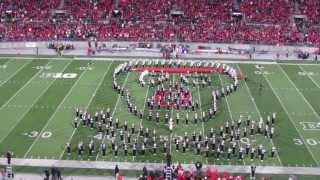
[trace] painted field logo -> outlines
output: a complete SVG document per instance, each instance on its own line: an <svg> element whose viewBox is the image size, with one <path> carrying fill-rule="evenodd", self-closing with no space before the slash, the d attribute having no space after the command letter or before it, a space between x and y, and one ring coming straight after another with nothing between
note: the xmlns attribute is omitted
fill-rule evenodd
<svg viewBox="0 0 320 180"><path fill-rule="evenodd" d="M320 130L320 122L301 122L299 123L303 126L303 130Z"/></svg>

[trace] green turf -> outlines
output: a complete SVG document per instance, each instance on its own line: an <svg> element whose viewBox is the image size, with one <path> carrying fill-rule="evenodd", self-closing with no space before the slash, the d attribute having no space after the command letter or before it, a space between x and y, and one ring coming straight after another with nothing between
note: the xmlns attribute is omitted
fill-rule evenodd
<svg viewBox="0 0 320 180"><path fill-rule="evenodd" d="M108 144L108 155L103 158L98 150L90 158L86 152L83 159L111 161L148 162L163 162L164 156L161 148L159 154L154 156L149 148L145 156L139 155L134 159L130 156L125 157L122 148L119 146L119 156L115 158L110 150L110 138L97 139L93 137L99 134L94 130L81 126L77 129L73 128L74 110L75 106L86 109L92 113L110 107L115 119L118 118L121 127L127 121L129 129L133 123L137 132L141 124L149 129L150 135L155 128L157 133L169 138L169 132L162 117L159 124L147 119L149 109L145 107L145 98L150 96L156 91L154 87L142 87L138 84L139 72L122 73L118 78L125 88L129 88L133 100L138 107L145 110L143 119L134 116L128 112L124 97L119 96L112 88L112 75L114 68L121 62L113 61L98 61L88 67L88 61L66 60L24 60L11 58L13 59L0 59L0 67L7 66L0 70L0 112L2 119L0 130L0 150L2 154L8 150L13 151L17 157L32 157L61 159L78 159L76 153L76 146L80 140L86 144L93 138L98 149L102 141ZM175 117L176 113L180 113L180 124L175 126L173 135L183 136L185 130L190 135L194 132L201 132L207 134L211 128L217 129L228 120L236 121L242 116L250 116L257 121L261 117L265 118L273 112L277 113L277 121L275 127L275 137L271 140L259 135L248 137L251 144L257 145L262 144L266 147L268 156L273 145L277 147L279 154L277 158L267 157L263 163L258 160L251 162L247 157L241 162L235 156L229 161L225 160L226 153L222 154L222 158L218 161L213 152L209 158L204 157L204 151L199 156L191 149L184 153L175 150L175 144L170 145L174 161L191 163L199 160L209 164L251 164L296 166L295 165L307 166L320 164L320 130L305 130L301 122L308 122L319 123L320 105L319 101L320 83L320 65L306 65L300 64L263 65L263 70L257 69L255 65L237 64L232 65L248 77L248 82L241 81L238 91L225 98L221 98L218 103L218 115L213 119L206 122L196 124L192 123L192 117L189 125L184 125L184 117L187 112L183 109L178 109L167 110L163 108L151 111L154 113L158 110L160 114L170 113ZM200 102L200 109L195 110L199 113L210 105L212 90L219 89L231 82L227 76L219 73L211 73L213 85L205 88L189 86L193 99ZM43 73L58 73L56 72L77 73L77 77L72 79L50 78L43 78ZM64 147L67 142L71 143L74 152L70 157L65 154ZM180 74L171 74L171 79L178 79ZM51 69L41 69L44 65L51 66ZM263 84L263 90L259 91L259 84ZM47 136L49 132L50 137L43 137L43 133ZM263 74L267 72L271 74Z"/></svg>
<svg viewBox="0 0 320 180"><path fill-rule="evenodd" d="M99 82L97 89L96 93L91 101L92 102L86 102L89 103L85 106L91 111L99 111L102 109L106 110L107 106L108 107L112 108L112 105L115 104L116 98L116 94L111 91L109 92L114 94L113 95L109 94L107 90L107 88L111 88L112 86L112 80L111 82L109 78L110 78L113 72L112 69L116 68L116 63L111 63L109 68L105 68L105 72L104 76L100 76L98 81L102 81L101 85ZM70 141L71 144L75 146L80 142L78 141L84 141L82 142L87 143L92 139L92 136L96 134L92 130L85 127L80 126L79 129L76 130L74 135ZM78 157L74 154L70 157L68 157L65 153L63 159L75 159ZM74 147L74 152L76 152L76 150ZM94 160L93 156L91 159ZM98 144L98 142L95 143Z"/></svg>
<svg viewBox="0 0 320 180"><path fill-rule="evenodd" d="M274 93L275 93L270 87L264 76L260 75L260 76L255 75L255 67L252 65L240 65L241 71L249 77L247 84L257 105L261 112L265 112L269 113L272 112L276 112L279 120L275 129L275 135L274 142L278 149L280 157L282 161L283 165L304 164L314 164L314 161L311 156L308 152L305 146L294 146L294 148L286 148L293 146L292 139L299 137L299 133L295 129L288 116L289 115L284 112L283 108ZM259 91L259 83L263 84L263 88L262 92ZM300 154L300 157L295 155Z"/></svg>

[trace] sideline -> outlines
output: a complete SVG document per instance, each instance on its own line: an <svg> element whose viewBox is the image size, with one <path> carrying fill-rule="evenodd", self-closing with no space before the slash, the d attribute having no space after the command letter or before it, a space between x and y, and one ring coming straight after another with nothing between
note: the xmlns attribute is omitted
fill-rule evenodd
<svg viewBox="0 0 320 180"><path fill-rule="evenodd" d="M113 176L94 175L63 175L63 172L62 175L63 180L115 180L115 177ZM15 173L15 179L22 180L43 180L45 176L44 177L44 173L39 174L35 173L21 173L17 172L19 173ZM124 176L125 180L135 180L138 178L129 177L125 177Z"/></svg>
<svg viewBox="0 0 320 180"><path fill-rule="evenodd" d="M275 64L284 65L289 65L310 66L319 66L320 64L320 63L308 63L300 62L294 63L294 61L298 61L296 60L292 60L293 62L291 63L285 62L281 62L266 60L255 60L247 61L249 60L229 59L225 59L221 60L213 58L211 59L203 58L183 58L178 60L191 61L199 61L206 62L210 61L219 63L232 64L252 64L273 65L277 65ZM19 59L45 59L66 60L87 60L108 61L125 61L152 60L159 60L164 58L154 57L75 57L77 56L69 57L31 57L11 56L0 56L0 59L16 58ZM288 61L290 60L285 60Z"/></svg>
<svg viewBox="0 0 320 180"><path fill-rule="evenodd" d="M41 159L22 159L12 158L12 165L17 166L43 167L75 168L98 169L114 170L116 164L123 170L136 170L141 171L145 165L149 170L162 170L165 164L155 163L140 163L118 162L96 161L89 161L67 160L57 160L47 159L49 160ZM257 166L256 173L259 174L279 174L302 175L320 175L320 167L295 167L273 166ZM232 173L251 173L251 166L229 165L205 165L204 163L203 167L204 171L207 167L213 168L217 168L221 172L226 171ZM182 164L182 167L186 170L195 170L195 164ZM0 165L6 165L6 158L0 158Z"/></svg>

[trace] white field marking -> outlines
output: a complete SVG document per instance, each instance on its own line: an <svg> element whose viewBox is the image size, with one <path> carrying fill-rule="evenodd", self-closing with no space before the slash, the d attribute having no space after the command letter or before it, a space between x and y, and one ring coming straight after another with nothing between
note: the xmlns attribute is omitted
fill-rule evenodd
<svg viewBox="0 0 320 180"><path fill-rule="evenodd" d="M44 90L46 91L44 91L35 99L34 100L30 105L32 106L28 106L28 108L26 112L21 115L19 119L11 128L8 134L1 139L0 142L1 143L11 132L19 123L23 118L29 111L38 100L47 90L50 86L50 85ZM18 92L14 95L14 97L23 89L36 77L37 77L40 72L44 70L39 70L24 86L20 88ZM13 97L9 99L6 104L3 105L0 109L0 110L4 107L10 102ZM18 105L14 105L14 107L18 107L19 109ZM48 65L49 63L49 62L47 63ZM53 61L49 61L51 62ZM52 82L53 84L53 81Z"/></svg>
<svg viewBox="0 0 320 180"><path fill-rule="evenodd" d="M320 88L319 84L315 81L313 77L308 74L310 73L307 73L308 78L320 89ZM306 72L304 68L299 65L299 68L304 72ZM320 130L320 129L305 129L305 128L304 126L304 130ZM300 123L301 125L301 122Z"/></svg>
<svg viewBox="0 0 320 180"><path fill-rule="evenodd" d="M297 127L295 123L292 119L291 115L288 111L286 107L281 100L279 96L273 88L273 87L268 78L264 76L264 77L272 90L273 90L274 95L275 95L283 108L288 116L290 121L291 121L293 125L298 133L300 137L303 141L305 145L305 146L315 162L316 162L317 165L319 165L319 163L317 159L316 159L309 146L307 145L305 140L301 133Z"/></svg>
<svg viewBox="0 0 320 180"><path fill-rule="evenodd" d="M26 66L32 62L33 61L28 62L23 65L19 68L6 79L7 80L1 81L0 86L1 86L7 82L19 72L21 71L19 70L21 70ZM10 61L9 59L8 63ZM6 61L5 65L7 63Z"/></svg>
<svg viewBox="0 0 320 180"><path fill-rule="evenodd" d="M117 100L115 105L111 116L113 117L119 103L121 98L121 92L118 96ZM130 73L130 70L129 73L128 71L125 79L122 85L122 88L124 88L126 83L127 83L128 78ZM105 140L107 138L105 137L107 136L104 136L101 141L102 144ZM96 160L97 161L99 157L100 153L97 153Z"/></svg>
<svg viewBox="0 0 320 180"><path fill-rule="evenodd" d="M64 96L63 100L60 102L55 111L50 117L48 121L47 121L45 125L42 129L39 134L42 134L48 126L52 120L55 116L55 115L59 110L61 106L62 106L65 101L69 96L73 90L76 85L79 81L83 75L85 73L82 73L78 78L74 84L72 85L71 89L69 89L68 93ZM31 145L26 153L25 152L24 158L26 158L28 154L29 154L31 150L38 140L40 136L37 136L36 138ZM64 68L66 68L70 65L72 61L70 61L70 63ZM53 81L55 82L57 80L59 80L57 79L55 80Z"/></svg>
<svg viewBox="0 0 320 180"><path fill-rule="evenodd" d="M254 104L256 111L259 115L261 117L262 117L261 114L261 113L258 107L257 106L257 105L252 95L251 91L248 86L246 81L244 81L244 83L247 89L248 94L250 95L250 99L251 99L253 104ZM281 165L282 165L282 162L279 156L279 154L276 155L278 160ZM270 141L272 145L273 146L275 147L273 140L273 139L270 138ZM240 66L238 64L237 66L239 71L242 73L241 70Z"/></svg>
<svg viewBox="0 0 320 180"><path fill-rule="evenodd" d="M301 124L303 126L303 130L308 131L315 131L320 130L320 122L309 122L303 121L298 123Z"/></svg>
<svg viewBox="0 0 320 180"><path fill-rule="evenodd" d="M231 109L229 104L227 95L225 95L224 98L225 98L228 110L231 120L233 120L233 115L232 117ZM223 84L222 79L220 75L220 73L218 74L219 78L219 79L221 83L221 85L224 89L225 86ZM244 158L242 161L244 165L246 165L245 160ZM239 145L240 147L240 144Z"/></svg>
<svg viewBox="0 0 320 180"><path fill-rule="evenodd" d="M223 97L225 98L228 109L228 110L231 120L233 120L233 116L232 115L230 106L228 101L228 97L226 96ZM220 74L218 74L220 80L221 88L225 88L224 87L222 80L220 76Z"/></svg>
<svg viewBox="0 0 320 180"><path fill-rule="evenodd" d="M314 80L312 76L311 76L307 73L308 78L320 89L320 85ZM305 69L300 66L298 67L304 72L306 72Z"/></svg>
<svg viewBox="0 0 320 180"><path fill-rule="evenodd" d="M13 96L11 96L11 98L6 101L6 103L1 106L0 105L0 110L4 107L14 98L29 84L30 84L32 80L38 76L43 70L39 70L38 72L33 75L33 77L28 80ZM46 65L52 62L53 61L49 61ZM27 64L29 64L28 62Z"/></svg>
<svg viewBox="0 0 320 180"><path fill-rule="evenodd" d="M95 86L99 84L95 83L80 83L77 85L84 86ZM44 82L38 81L36 82L32 82L32 84L48 84L50 83L46 81ZM8 83L13 84L19 84L23 82L21 81L8 81ZM2 82L6 83L5 80L4 81L0 81L1 84ZM63 86L64 84L65 83L60 84ZM45 70L44 68L43 70Z"/></svg>
<svg viewBox="0 0 320 180"><path fill-rule="evenodd" d="M4 63L5 64L0 65L0 67L3 66L1 67L6 66L7 69L8 65L7 64L14 59L9 59L9 60Z"/></svg>
<svg viewBox="0 0 320 180"><path fill-rule="evenodd" d="M300 95L308 105L313 112L314 114L318 119L319 121L320 119L320 117L319 116L313 107L305 97L296 86L292 80L291 80L287 74L279 64L278 66L283 73L284 73L286 77L289 81L294 87Z"/></svg>
<svg viewBox="0 0 320 180"><path fill-rule="evenodd" d="M170 132L169 139L170 146L169 147L169 151L171 155L172 153L172 132L174 131ZM173 107L171 107L170 118L172 118L173 114ZM172 79L173 83L174 81L175 77L174 79L175 75L176 74L172 74ZM169 123L168 126L169 128Z"/></svg>
<svg viewBox="0 0 320 180"><path fill-rule="evenodd" d="M199 102L201 114L202 117L202 109L201 96L200 94L199 85L197 85L197 89L198 93ZM203 130L202 134L205 135L204 123L202 119L202 132Z"/></svg>
<svg viewBox="0 0 320 180"><path fill-rule="evenodd" d="M87 103L86 109L88 109L88 108L96 94L104 79L106 75L109 71L111 66L113 63L114 62L111 62L108 67L107 69L103 75L101 79L95 89L94 92L89 100L88 105ZM78 128L74 128L74 129L70 137L69 137L67 142L70 142L72 139L77 129ZM64 147L60 155L59 154L59 159L60 161L63 156L65 151L65 149Z"/></svg>
<svg viewBox="0 0 320 180"><path fill-rule="evenodd" d="M149 83L148 88L144 99L143 112L144 113L146 105L146 103L149 91L150 87L150 85ZM142 124L143 118L141 118L140 123L141 126Z"/></svg>
<svg viewBox="0 0 320 180"><path fill-rule="evenodd" d="M282 65L282 64L285 65L291 65L304 66L319 66L320 64L316 63L318 64L314 63L316 64L309 63L305 63L301 64L297 63L276 63Z"/></svg>

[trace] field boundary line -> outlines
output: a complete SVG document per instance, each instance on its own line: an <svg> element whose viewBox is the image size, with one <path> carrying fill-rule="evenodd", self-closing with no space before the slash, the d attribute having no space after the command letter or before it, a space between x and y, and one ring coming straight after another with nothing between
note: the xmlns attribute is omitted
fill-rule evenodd
<svg viewBox="0 0 320 180"><path fill-rule="evenodd" d="M82 77L85 72L82 72L81 74L76 81L68 91L68 92L64 97L57 107L54 112L47 121L46 123L41 130L39 134L35 139L27 151L24 156L24 158L28 155L33 147L40 137L40 134L42 134L52 120L55 115L59 110L61 108L59 108L65 101L69 96L71 93L73 89L77 83ZM67 66L66 65L63 71L68 67L69 67L69 65L74 61L70 61ZM53 83L57 81L57 79L55 79L51 85L50 85L48 89L52 86Z"/></svg>
<svg viewBox="0 0 320 180"><path fill-rule="evenodd" d="M109 65L107 69L103 75L103 76L97 85L94 91L94 92L89 100L88 105L87 103L86 109L88 109L88 108L92 102L92 101L101 85L102 85L102 81L103 82L105 77L109 71L112 64L113 64L113 60ZM78 128L74 128L74 129L70 137L69 137L67 142L70 142L72 139L75 133ZM65 152L65 148L63 148L63 149L59 156L59 159L60 161L63 156Z"/></svg>
<svg viewBox="0 0 320 180"><path fill-rule="evenodd" d="M277 98L283 108L288 116L289 119L295 128L303 142L304 142L304 146L306 147L316 164L319 165L319 162L318 162L310 148L306 142L304 136L303 137L300 131L297 127L295 123L292 119L292 118L285 105L284 105L276 91L273 90L273 87L268 78L264 75L263 76L266 80L270 87L273 91L274 94Z"/></svg>
<svg viewBox="0 0 320 180"><path fill-rule="evenodd" d="M114 170L115 164L117 164L121 170L136 170L140 171L145 166L152 170L162 170L165 164L157 163L143 163L121 162L93 161L64 160L42 159L24 159L12 158L12 164L16 166L41 167L53 167L64 168L95 169ZM289 175L293 174L300 175L320 175L320 167L300 167L270 166L257 166L256 173L259 174L285 174ZM203 169L206 169L208 167L213 168L217 168L221 172L225 171L232 173L244 173L249 174L251 171L251 166L235 165L213 165L203 164ZM194 164L182 164L182 167L186 170L194 170ZM0 165L6 165L7 158L0 158Z"/></svg>
<svg viewBox="0 0 320 180"><path fill-rule="evenodd" d="M246 87L248 93L254 106L255 106L256 111L261 118L262 116L260 110L257 105L253 96L252 95L250 88L248 86L246 81L244 81L244 83ZM277 155L276 154L278 160L280 164L281 166L282 164L282 162L280 158L278 152ZM269 138L272 145L272 146L276 147L274 144L273 139ZM238 69L240 72L241 73L242 73L241 69L239 65L237 65Z"/></svg>
<svg viewBox="0 0 320 180"><path fill-rule="evenodd" d="M24 64L13 73L5 80L0 82L0 87L10 80L12 78L17 74L25 67L33 61L29 61L31 62L28 62ZM6 64L10 61L12 60L10 60L5 63Z"/></svg>
<svg viewBox="0 0 320 180"><path fill-rule="evenodd" d="M121 98L121 94L122 93L118 94L118 97L115 105L111 116L113 117L119 103ZM130 72L131 71L127 72L126 78L125 79L121 87L124 88L127 82ZM105 143L104 142L106 138L106 136L104 135L101 141L101 143ZM100 152L99 150L97 154L96 157L96 162L98 159L100 154L99 152Z"/></svg>

